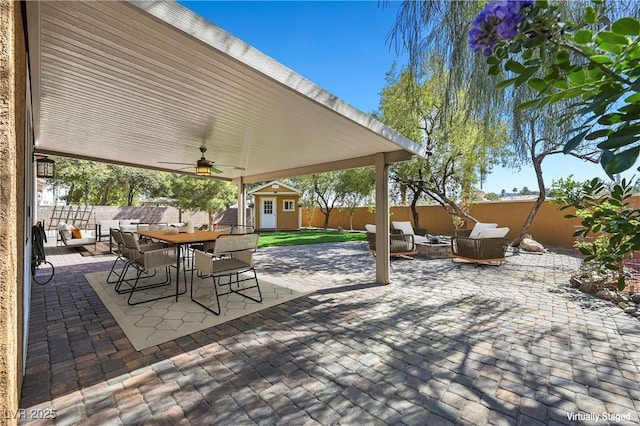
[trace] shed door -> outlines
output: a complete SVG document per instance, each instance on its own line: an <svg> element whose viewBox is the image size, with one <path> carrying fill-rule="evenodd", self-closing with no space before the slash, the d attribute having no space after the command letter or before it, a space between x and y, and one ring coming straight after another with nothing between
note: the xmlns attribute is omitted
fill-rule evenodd
<svg viewBox="0 0 640 426"><path fill-rule="evenodd" d="M267 229L276 229L276 223L275 198L263 198L261 201L261 218L260 227Z"/></svg>

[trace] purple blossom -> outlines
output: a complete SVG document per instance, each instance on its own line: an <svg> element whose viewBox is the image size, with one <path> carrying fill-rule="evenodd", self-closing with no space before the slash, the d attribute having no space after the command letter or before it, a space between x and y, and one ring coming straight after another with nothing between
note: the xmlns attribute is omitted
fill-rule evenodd
<svg viewBox="0 0 640 426"><path fill-rule="evenodd" d="M502 0L490 3L480 13L473 22L472 28L469 33L469 43L472 50L477 51L482 50L484 56L489 56L493 51L498 42L502 40L507 40L515 37L518 31L518 26L523 19L522 9L533 5L533 0L512 1Z"/></svg>

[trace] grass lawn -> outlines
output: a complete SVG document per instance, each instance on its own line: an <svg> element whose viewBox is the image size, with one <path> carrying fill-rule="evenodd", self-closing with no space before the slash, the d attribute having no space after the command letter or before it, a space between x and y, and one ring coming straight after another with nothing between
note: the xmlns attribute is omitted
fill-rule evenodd
<svg viewBox="0 0 640 426"><path fill-rule="evenodd" d="M300 245L335 242L360 241L366 241L366 234L346 231L326 230L302 230L300 231L284 231L264 232L260 233L259 243L258 247L270 247L281 246Z"/></svg>

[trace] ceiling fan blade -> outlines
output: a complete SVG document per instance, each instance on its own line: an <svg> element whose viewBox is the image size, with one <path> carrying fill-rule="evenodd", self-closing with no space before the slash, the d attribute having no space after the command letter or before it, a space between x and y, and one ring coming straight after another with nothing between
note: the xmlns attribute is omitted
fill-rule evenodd
<svg viewBox="0 0 640 426"><path fill-rule="evenodd" d="M162 164L166 164L181 165L192 165L192 163L185 163L171 162L159 161L158 163Z"/></svg>
<svg viewBox="0 0 640 426"><path fill-rule="evenodd" d="M223 173L223 171L219 169L218 170L215 166L211 166L210 170L212 171L210 172L221 174L219 173Z"/></svg>
<svg viewBox="0 0 640 426"><path fill-rule="evenodd" d="M243 167L230 165L227 165L215 163L215 167L225 168L229 168L237 170L247 170Z"/></svg>

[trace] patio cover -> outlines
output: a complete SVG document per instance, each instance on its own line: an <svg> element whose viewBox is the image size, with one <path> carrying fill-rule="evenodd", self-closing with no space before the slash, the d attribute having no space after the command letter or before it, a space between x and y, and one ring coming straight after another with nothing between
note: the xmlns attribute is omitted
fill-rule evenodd
<svg viewBox="0 0 640 426"><path fill-rule="evenodd" d="M419 146L177 3L171 2L62 2L27 2L27 24L36 152L181 173L194 173L203 140L207 148L206 157L216 163L240 166L246 170L225 169L218 177L243 184L348 168L377 165L379 183L387 177L386 165L424 154ZM379 198L389 196L385 185L378 191L378 209L388 203ZM161 162L188 163L184 165L169 165Z"/></svg>

